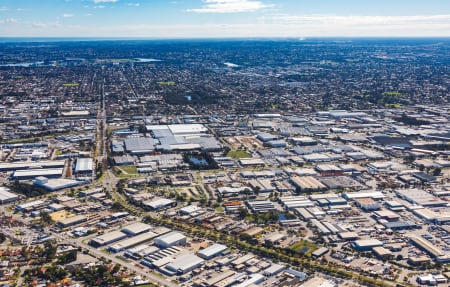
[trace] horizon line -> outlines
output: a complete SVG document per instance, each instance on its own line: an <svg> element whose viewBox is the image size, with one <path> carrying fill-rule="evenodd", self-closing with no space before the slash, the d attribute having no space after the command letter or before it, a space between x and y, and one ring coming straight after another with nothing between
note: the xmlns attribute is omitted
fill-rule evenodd
<svg viewBox="0 0 450 287"><path fill-rule="evenodd" d="M224 37L166 37L168 38L160 37L149 37L145 36L139 37L127 37L91 36L0 36L0 42L6 40L53 40L72 41L76 40L81 41L93 41L97 40L108 41L129 40L133 40L137 41L141 40L154 40L152 41L160 40L164 41L181 40L210 40L214 41L221 40L296 40L300 41L320 39L393 39L450 39L450 36L315 36L281 37L266 36L268 37L248 37L244 36Z"/></svg>

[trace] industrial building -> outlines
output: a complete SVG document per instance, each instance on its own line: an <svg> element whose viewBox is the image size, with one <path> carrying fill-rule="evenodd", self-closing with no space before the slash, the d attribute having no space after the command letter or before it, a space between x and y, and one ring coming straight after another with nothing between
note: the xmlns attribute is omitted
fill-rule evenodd
<svg viewBox="0 0 450 287"><path fill-rule="evenodd" d="M43 168L39 168L41 169L36 169L18 170L14 171L11 175L11 179L16 180L32 180L38 177L55 178L59 178L61 177L63 172L63 168L49 168L45 169Z"/></svg>
<svg viewBox="0 0 450 287"><path fill-rule="evenodd" d="M115 243L114 244L109 246L108 249L109 250L116 253L132 247L146 242L149 241L159 235L159 234L152 232L145 232L138 235L128 238L125 239Z"/></svg>
<svg viewBox="0 0 450 287"><path fill-rule="evenodd" d="M128 235L120 231L111 231L113 232L106 233L102 235L96 237L90 240L89 244L95 247L98 247L108 245L115 242L126 238L127 236Z"/></svg>
<svg viewBox="0 0 450 287"><path fill-rule="evenodd" d="M153 227L149 225L141 222L137 222L123 228L121 231L131 236L135 236L149 231Z"/></svg>
<svg viewBox="0 0 450 287"><path fill-rule="evenodd" d="M276 209L275 205L271 201L267 200L256 200L252 201L246 201L246 203L250 210L254 213L263 213L271 211L275 211Z"/></svg>
<svg viewBox="0 0 450 287"><path fill-rule="evenodd" d="M357 240L352 243L353 246L355 250L360 251L368 251L375 247L383 246L383 242L380 241L376 239L368 239L364 240Z"/></svg>
<svg viewBox="0 0 450 287"><path fill-rule="evenodd" d="M131 154L149 154L153 152L155 144L155 142L152 138L146 137L131 137L126 139L125 139L124 143L126 151Z"/></svg>
<svg viewBox="0 0 450 287"><path fill-rule="evenodd" d="M257 273L255 274L250 275L250 278L241 283L237 285L234 286L236 287L245 287L250 286L257 285L261 283L265 280L265 277L262 275Z"/></svg>
<svg viewBox="0 0 450 287"><path fill-rule="evenodd" d="M168 248L177 245L182 245L186 244L187 240L186 235L185 237L182 233L175 231L174 231L158 237L154 239L155 245L162 248Z"/></svg>
<svg viewBox="0 0 450 287"><path fill-rule="evenodd" d="M358 198L354 200L357 206L364 210L365 211L369 211L380 210L381 208L381 204L371 198Z"/></svg>
<svg viewBox="0 0 450 287"><path fill-rule="evenodd" d="M158 199L151 201L144 202L143 205L151 210L160 210L166 208L172 207L176 205L176 202L170 199L163 198L159 198L161 199Z"/></svg>
<svg viewBox="0 0 450 287"><path fill-rule="evenodd" d="M438 247L433 244L429 241L421 237L414 235L409 235L409 238L411 242L419 248L424 251L436 260L442 263L446 263L450 262L450 254L447 253L442 250Z"/></svg>
<svg viewBox="0 0 450 287"><path fill-rule="evenodd" d="M294 176L290 179L294 186L302 191L314 191L325 190L326 186L324 185L318 180L314 177L310 176L304 176L300 177Z"/></svg>
<svg viewBox="0 0 450 287"><path fill-rule="evenodd" d="M5 187L0 187L0 204L10 203L16 201L20 199L21 198L17 195L13 193L11 193L9 188Z"/></svg>
<svg viewBox="0 0 450 287"><path fill-rule="evenodd" d="M78 158L76 161L75 169L75 173L78 174L87 174L92 175L93 169L93 159L91 158Z"/></svg>
<svg viewBox="0 0 450 287"><path fill-rule="evenodd" d="M0 172L4 172L22 170L33 169L42 168L46 169L47 168L60 168L65 166L65 160L53 160L51 161L36 161L28 162L30 161L25 162L25 161L18 162L4 163L0 163Z"/></svg>
<svg viewBox="0 0 450 287"><path fill-rule="evenodd" d="M206 260L209 260L217 256L221 255L226 251L228 250L227 246L224 246L226 245L216 243L198 252L197 255L202 258Z"/></svg>
<svg viewBox="0 0 450 287"><path fill-rule="evenodd" d="M77 216L70 217L57 222L56 225L61 228L65 228L73 226L87 221L87 219L85 216L81 215L75 215Z"/></svg>
<svg viewBox="0 0 450 287"><path fill-rule="evenodd" d="M33 184L37 186L43 187L49 191L55 191L67 188L69 188L81 185L87 183L84 181L76 180L64 178L58 178L50 179L46 177L42 176L41 176L34 178Z"/></svg>
<svg viewBox="0 0 450 287"><path fill-rule="evenodd" d="M18 211L25 213L30 212L37 209L44 207L46 204L46 202L42 200L37 200L35 201L29 202L14 206L16 207L14 208Z"/></svg>
<svg viewBox="0 0 450 287"><path fill-rule="evenodd" d="M162 270L162 271L171 275L177 274L180 275L187 273L199 267L203 264L204 264L205 260L193 254L188 253L177 258L172 262L166 265Z"/></svg>

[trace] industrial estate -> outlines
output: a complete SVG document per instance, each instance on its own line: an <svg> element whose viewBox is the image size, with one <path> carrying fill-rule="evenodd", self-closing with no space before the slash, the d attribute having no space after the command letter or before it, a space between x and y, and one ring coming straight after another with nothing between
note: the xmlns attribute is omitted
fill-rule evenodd
<svg viewBox="0 0 450 287"><path fill-rule="evenodd" d="M53 43L48 45L0 43L0 225L0 286L160 286L239 287L262 286L448 286L450 274L450 110L448 90L450 82L446 57L438 54L439 46L422 46L416 43L397 43L371 50L374 44L362 39L357 45L337 44L333 53L313 41L300 45L298 58L282 53L293 50L293 42L244 42L206 43L203 48L194 43L148 42L143 43L123 42ZM279 62L249 63L262 49L270 51ZM368 74L389 75L379 86L372 86L376 79L359 81L358 69ZM417 46L430 56L420 60L407 55ZM255 48L244 53L247 58L238 58L240 44ZM424 71L430 72L430 79L413 81ZM335 54L350 51L351 60L339 58ZM412 65L417 65L417 72L401 74ZM347 82L342 82L340 70L348 75Z"/></svg>

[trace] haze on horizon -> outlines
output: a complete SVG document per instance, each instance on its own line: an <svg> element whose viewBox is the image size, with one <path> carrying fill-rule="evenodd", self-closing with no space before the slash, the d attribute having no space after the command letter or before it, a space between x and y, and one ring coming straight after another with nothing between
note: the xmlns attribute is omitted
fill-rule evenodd
<svg viewBox="0 0 450 287"><path fill-rule="evenodd" d="M440 0L381 0L377 1L359 0L276 0L88 0L0 0L0 37L91 37L205 38L250 37L416 37L450 37L450 1Z"/></svg>

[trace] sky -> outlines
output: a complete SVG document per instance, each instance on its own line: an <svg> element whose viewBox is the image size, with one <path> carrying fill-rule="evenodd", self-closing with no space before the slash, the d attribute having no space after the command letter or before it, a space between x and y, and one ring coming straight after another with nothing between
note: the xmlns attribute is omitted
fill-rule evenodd
<svg viewBox="0 0 450 287"><path fill-rule="evenodd" d="M0 0L0 37L94 37L117 38L121 37L134 38L214 38L247 37L379 37L450 37L450 0Z"/></svg>

